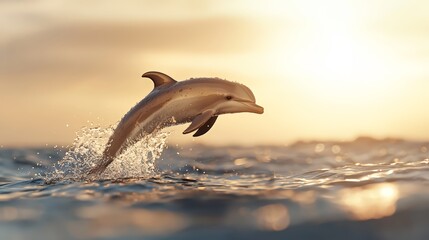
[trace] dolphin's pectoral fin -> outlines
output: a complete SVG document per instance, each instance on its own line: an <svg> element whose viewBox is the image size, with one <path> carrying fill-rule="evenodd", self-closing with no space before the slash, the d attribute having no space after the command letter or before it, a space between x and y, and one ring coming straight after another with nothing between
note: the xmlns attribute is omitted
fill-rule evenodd
<svg viewBox="0 0 429 240"><path fill-rule="evenodd" d="M219 116L213 116L204 124L198 130L193 136L194 137L202 136L203 135L209 131L212 127L216 121L218 117Z"/></svg>
<svg viewBox="0 0 429 240"><path fill-rule="evenodd" d="M152 80L154 84L154 88L155 88L168 84L172 84L178 82L169 76L163 73L154 71L150 71L143 74L142 77L146 77L151 79Z"/></svg>
<svg viewBox="0 0 429 240"><path fill-rule="evenodd" d="M191 124L183 133L183 134L187 134L192 132L200 128L201 127L211 119L209 118L212 118L216 110L210 109L203 112L199 115L194 118Z"/></svg>

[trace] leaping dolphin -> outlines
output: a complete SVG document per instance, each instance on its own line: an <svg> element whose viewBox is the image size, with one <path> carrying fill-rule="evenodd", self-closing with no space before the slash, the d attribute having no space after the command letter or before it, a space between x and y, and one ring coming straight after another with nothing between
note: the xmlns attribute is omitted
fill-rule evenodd
<svg viewBox="0 0 429 240"><path fill-rule="evenodd" d="M196 131L193 136L196 137L203 135L209 131L216 121L219 115L231 113L248 112L262 114L264 111L263 107L259 106L255 103L255 98L251 90L244 85L237 83L217 78L193 78L184 81L178 82L169 76L160 72L150 71L141 76L152 80L154 84L154 89L125 115L120 121L109 140L103 154L102 160L94 168L90 170L90 175L101 174L114 159L131 145L135 143L145 135L165 127L191 122L190 126L184 130L183 135Z"/></svg>

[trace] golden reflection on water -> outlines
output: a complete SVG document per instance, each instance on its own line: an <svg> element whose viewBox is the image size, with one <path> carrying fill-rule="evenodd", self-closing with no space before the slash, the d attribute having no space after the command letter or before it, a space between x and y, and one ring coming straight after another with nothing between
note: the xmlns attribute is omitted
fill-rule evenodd
<svg viewBox="0 0 429 240"><path fill-rule="evenodd" d="M90 207L83 207L77 211L77 215L81 218L90 222L90 232L81 233L82 235L94 237L99 237L114 236L118 234L122 234L126 232L130 229L137 229L148 234L160 235L173 233L183 229L188 225L187 220L181 215L170 211L162 210L133 209L121 208L113 208L105 206L94 206Z"/></svg>
<svg viewBox="0 0 429 240"><path fill-rule="evenodd" d="M396 211L396 204L400 196L398 188L395 184L389 183L381 183L379 184L372 184L367 186L344 189L338 193L338 202L343 209L350 214L351 217L356 220L360 220L379 219L393 215Z"/></svg>
<svg viewBox="0 0 429 240"><path fill-rule="evenodd" d="M314 203L316 200L316 193L313 191L303 191L283 190L284 191L279 191L279 193L277 193L277 196L283 199L285 198L295 202L301 205L309 205L314 204Z"/></svg>
<svg viewBox="0 0 429 240"><path fill-rule="evenodd" d="M27 220L32 220L36 219L41 215L41 211L35 210L37 209L26 208L6 207L0 207L0 223L3 222L9 222Z"/></svg>
<svg viewBox="0 0 429 240"><path fill-rule="evenodd" d="M277 231L281 231L285 229L289 226L290 222L289 212L286 206L279 204L273 204L264 206L256 210L254 213L257 218L257 223L260 228L264 230Z"/></svg>

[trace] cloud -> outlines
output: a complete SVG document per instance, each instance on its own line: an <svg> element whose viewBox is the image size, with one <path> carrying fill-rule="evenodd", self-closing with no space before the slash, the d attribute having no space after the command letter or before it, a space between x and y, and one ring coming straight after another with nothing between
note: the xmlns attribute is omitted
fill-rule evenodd
<svg viewBox="0 0 429 240"><path fill-rule="evenodd" d="M26 82L30 82L36 79L40 82L44 82L51 78L57 78L57 81L75 81L82 77L86 77L108 71L118 71L130 64L134 56L138 54L143 56L147 53L165 52L177 54L202 54L206 55L215 54L234 54L253 50L261 44L256 36L264 33L263 29L254 21L247 19L239 19L231 18L215 18L196 20L178 21L110 22L90 22L64 23L32 34L27 36L23 36L0 46L0 76L4 79L16 80Z"/></svg>

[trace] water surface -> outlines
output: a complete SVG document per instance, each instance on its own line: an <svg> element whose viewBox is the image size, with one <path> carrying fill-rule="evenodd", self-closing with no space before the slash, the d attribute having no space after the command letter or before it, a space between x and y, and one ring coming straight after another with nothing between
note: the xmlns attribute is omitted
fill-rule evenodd
<svg viewBox="0 0 429 240"><path fill-rule="evenodd" d="M102 132L86 129L76 141L71 151L55 146L36 148L0 148L0 239L143 239L264 239L404 239L429 239L429 143L389 139L383 140L360 138L350 142L300 142L285 146L230 147L190 146L166 146L167 133L162 133L142 141L123 156L98 179L89 180L85 174L102 150L110 130Z"/></svg>

